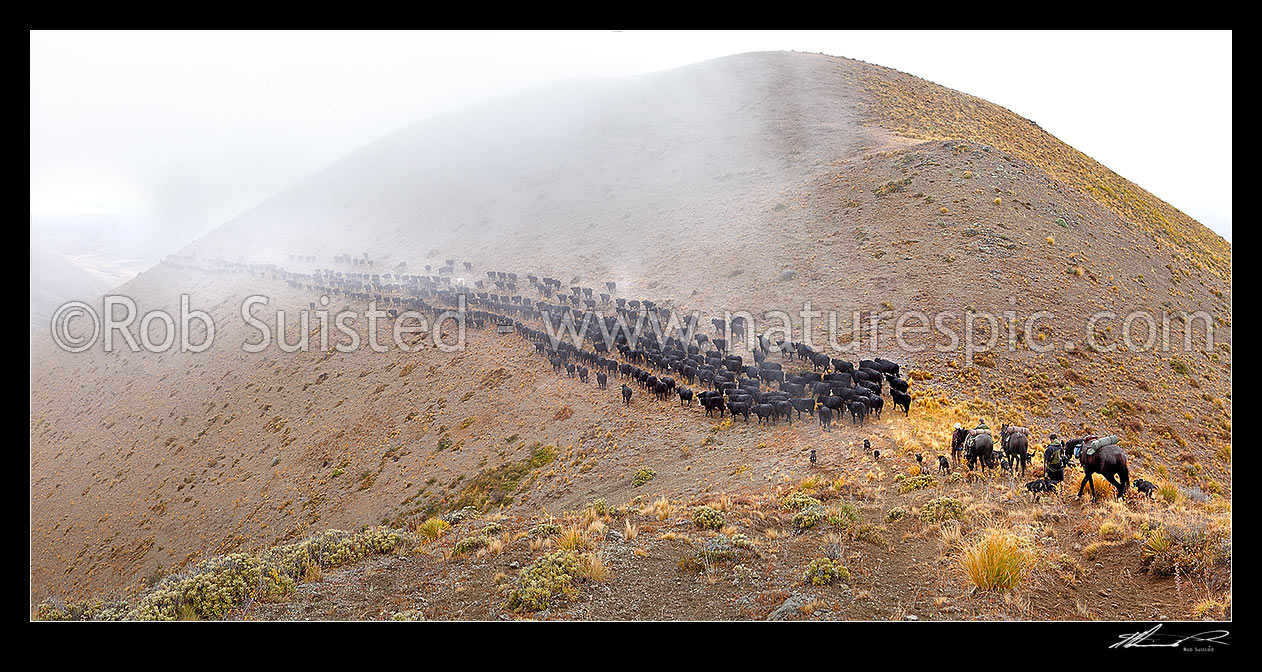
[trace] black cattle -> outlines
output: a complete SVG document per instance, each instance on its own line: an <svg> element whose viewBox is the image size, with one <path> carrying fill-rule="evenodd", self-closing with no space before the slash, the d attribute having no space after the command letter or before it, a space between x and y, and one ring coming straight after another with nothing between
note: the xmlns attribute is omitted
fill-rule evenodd
<svg viewBox="0 0 1262 672"><path fill-rule="evenodd" d="M762 424L765 419L769 424L774 420L775 414L775 407L771 404L759 404L753 409L758 418L758 423Z"/></svg>
<svg viewBox="0 0 1262 672"><path fill-rule="evenodd" d="M831 409L825 406L823 406L818 409L819 422L824 431L830 431L833 414Z"/></svg>
<svg viewBox="0 0 1262 672"><path fill-rule="evenodd" d="M584 383L588 382L589 369L585 367L581 366L578 369L578 375L580 382Z"/></svg>
<svg viewBox="0 0 1262 672"><path fill-rule="evenodd" d="M623 383L621 390L624 401L624 405L629 405L633 393L632 388Z"/></svg>
<svg viewBox="0 0 1262 672"><path fill-rule="evenodd" d="M693 399L693 391L686 387L678 387L677 392L681 405L691 406Z"/></svg>
<svg viewBox="0 0 1262 672"><path fill-rule="evenodd" d="M702 392L700 399L701 404L706 410L706 415L711 418L713 410L717 409L720 413L720 418L723 417L726 408L724 400L721 394L712 391Z"/></svg>
<svg viewBox="0 0 1262 672"><path fill-rule="evenodd" d="M909 409L912 399L911 395L899 390L891 388L890 393L895 407L902 407L905 413L905 417L909 415Z"/></svg>
<svg viewBox="0 0 1262 672"><path fill-rule="evenodd" d="M858 424L862 425L866 417L868 406L864 402L858 401L852 401L848 407L852 417L852 424Z"/></svg>
<svg viewBox="0 0 1262 672"><path fill-rule="evenodd" d="M597 370L596 376L597 384L600 389L606 389L608 377L606 373Z"/></svg>
<svg viewBox="0 0 1262 672"><path fill-rule="evenodd" d="M904 379L892 376L887 374L886 379L890 386L891 390L896 390L903 393L907 393L909 388L909 383Z"/></svg>
<svg viewBox="0 0 1262 672"><path fill-rule="evenodd" d="M805 398L795 398L791 400L791 404L796 411L799 419L804 412L809 415L814 413L816 403L814 398L807 397Z"/></svg>
<svg viewBox="0 0 1262 672"><path fill-rule="evenodd" d="M884 402L883 398L879 396L869 396L869 405L871 409L875 414L878 420L880 419Z"/></svg>
<svg viewBox="0 0 1262 672"><path fill-rule="evenodd" d="M747 401L732 401L727 403L728 410L734 417L738 414L742 415L745 422L748 422L751 410L751 402Z"/></svg>

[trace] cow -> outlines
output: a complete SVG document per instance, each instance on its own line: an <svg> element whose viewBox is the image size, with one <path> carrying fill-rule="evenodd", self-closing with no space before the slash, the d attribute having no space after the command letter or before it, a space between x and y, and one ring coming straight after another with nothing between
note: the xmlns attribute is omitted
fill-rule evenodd
<svg viewBox="0 0 1262 672"><path fill-rule="evenodd" d="M868 405L861 401L854 401L849 404L848 408L852 416L852 424L857 424L862 425L866 417Z"/></svg>
<svg viewBox="0 0 1262 672"><path fill-rule="evenodd" d="M821 406L818 411L819 422L824 431L830 431L833 413L831 409L826 406Z"/></svg>
<svg viewBox="0 0 1262 672"><path fill-rule="evenodd" d="M621 390L622 396L624 400L624 405L629 405L633 393L632 388L623 383Z"/></svg>
<svg viewBox="0 0 1262 672"><path fill-rule="evenodd" d="M601 371L597 371L596 378L599 389L606 389L608 377L606 373Z"/></svg>
<svg viewBox="0 0 1262 672"><path fill-rule="evenodd" d="M693 400L693 391L686 387L680 387L676 390L680 400L681 406L686 405L690 407Z"/></svg>
<svg viewBox="0 0 1262 672"><path fill-rule="evenodd" d="M911 395L897 389L891 388L890 392L895 408L902 407L905 413L905 417L909 415L909 409L912 399Z"/></svg>
<svg viewBox="0 0 1262 672"><path fill-rule="evenodd" d="M706 410L707 417L712 417L712 413L716 408L719 412L722 419L726 410L726 406L721 393L711 391L702 394L701 403Z"/></svg>

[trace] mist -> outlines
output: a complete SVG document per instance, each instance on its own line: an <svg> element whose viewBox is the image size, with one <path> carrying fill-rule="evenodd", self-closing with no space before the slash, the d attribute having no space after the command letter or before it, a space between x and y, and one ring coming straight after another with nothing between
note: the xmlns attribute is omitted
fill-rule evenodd
<svg viewBox="0 0 1262 672"><path fill-rule="evenodd" d="M31 212L36 216L104 210L142 229L179 232L176 238L191 239L340 157L410 123L542 83L573 78L616 77L652 72L746 51L789 50L829 53L892 67L1004 105L1158 195L1227 238L1231 237L1231 34L1075 33L715 33L595 32L559 33L36 33L31 33ZM1192 133L1199 139L1194 144L1164 141ZM1184 167L1201 162L1212 168L1190 172Z"/></svg>

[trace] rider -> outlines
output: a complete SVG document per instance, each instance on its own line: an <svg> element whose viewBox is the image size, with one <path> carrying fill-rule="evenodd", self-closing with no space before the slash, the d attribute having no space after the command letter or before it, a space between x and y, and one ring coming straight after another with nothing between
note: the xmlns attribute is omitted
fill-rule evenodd
<svg viewBox="0 0 1262 672"><path fill-rule="evenodd" d="M979 418L978 426L974 430L979 432L984 431L987 433L990 433L990 429L982 418Z"/></svg>

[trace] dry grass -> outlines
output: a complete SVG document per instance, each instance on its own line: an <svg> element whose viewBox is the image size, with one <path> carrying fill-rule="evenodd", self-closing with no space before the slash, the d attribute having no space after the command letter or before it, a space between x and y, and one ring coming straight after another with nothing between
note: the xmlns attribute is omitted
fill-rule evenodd
<svg viewBox="0 0 1262 672"><path fill-rule="evenodd" d="M1033 562L1033 556L1017 536L1007 531L993 528L986 531L982 537L964 548L960 560L971 581L977 586L985 590L1010 590L1020 583L1027 574Z"/></svg>
<svg viewBox="0 0 1262 672"><path fill-rule="evenodd" d="M558 547L565 550L578 551L586 547L587 543L587 539L581 530L575 527L569 527L559 536L556 543Z"/></svg>
<svg viewBox="0 0 1262 672"><path fill-rule="evenodd" d="M418 533L431 541L439 538L449 530L451 526L447 522L437 518L430 518L419 524L415 524L416 519L410 522L409 526L413 531Z"/></svg>
<svg viewBox="0 0 1262 672"><path fill-rule="evenodd" d="M603 559L597 554L583 555L580 562L580 575L584 578L596 582L601 582L606 581L609 577L609 570Z"/></svg>
<svg viewBox="0 0 1262 672"><path fill-rule="evenodd" d="M641 515L655 519L659 521L664 521L673 517L676 512L676 508L666 497L661 497L640 511Z"/></svg>

